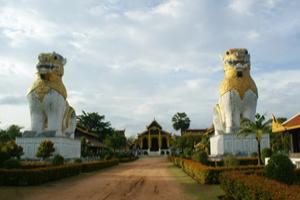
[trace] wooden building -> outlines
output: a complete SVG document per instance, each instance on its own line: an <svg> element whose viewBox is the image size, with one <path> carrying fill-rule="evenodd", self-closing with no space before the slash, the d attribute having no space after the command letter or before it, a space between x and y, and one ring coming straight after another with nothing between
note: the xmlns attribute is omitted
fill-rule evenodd
<svg viewBox="0 0 300 200"><path fill-rule="evenodd" d="M299 113L282 123L278 122L278 121L273 115L272 131L273 133L284 134L284 133L289 134L291 143L290 156L291 159L293 163L297 165L297 167L300 167L300 113Z"/></svg>
<svg viewBox="0 0 300 200"><path fill-rule="evenodd" d="M138 138L136 140L134 144L135 147L134 147L137 151L139 155L166 155L170 154L170 149L171 133L167 132L168 131L163 130L162 126L155 120L154 120L147 126L146 130L138 134Z"/></svg>
<svg viewBox="0 0 300 200"><path fill-rule="evenodd" d="M75 139L81 140L82 137L84 137L89 144L89 147L94 156L98 156L101 152L102 150L107 148L104 144L100 142L100 136L96 133L94 133L83 128L77 125L76 129L75 130Z"/></svg>

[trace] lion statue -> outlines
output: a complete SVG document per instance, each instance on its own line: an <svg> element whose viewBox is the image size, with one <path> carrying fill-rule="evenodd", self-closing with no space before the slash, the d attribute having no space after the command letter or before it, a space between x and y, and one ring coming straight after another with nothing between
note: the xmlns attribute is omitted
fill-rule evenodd
<svg viewBox="0 0 300 200"><path fill-rule="evenodd" d="M247 49L229 49L223 57L223 60L225 75L220 87L220 96L217 104L214 108L214 115L213 119L215 130L215 135L226 133L234 133L238 131L240 127L240 122L242 118L247 118L253 121L255 117L258 95L257 88L253 80L250 75L250 56Z"/></svg>
<svg viewBox="0 0 300 200"><path fill-rule="evenodd" d="M47 133L52 136L65 137L69 137L74 138L74 133L76 126L76 115L74 110L68 103L66 99L67 97L67 92L62 80L62 77L64 73L64 66L66 63L66 59L59 54L54 52L52 53L41 53L38 57L38 64L36 65L37 71L37 77L35 81L29 90L27 94L27 99L28 99L31 117L31 124L32 132L36 133L36 136Z"/></svg>

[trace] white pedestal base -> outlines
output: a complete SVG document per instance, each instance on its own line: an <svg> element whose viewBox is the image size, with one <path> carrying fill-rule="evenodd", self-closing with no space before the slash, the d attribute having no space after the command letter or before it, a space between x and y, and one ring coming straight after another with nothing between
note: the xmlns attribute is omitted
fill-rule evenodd
<svg viewBox="0 0 300 200"><path fill-rule="evenodd" d="M24 154L22 157L24 159L37 159L36 155L38 148L40 144L43 140L50 140L54 143L55 153L53 154L59 154L63 156L65 158L80 158L81 154L81 143L79 140L69 139L71 138L57 137L19 137L17 138L16 139L16 143L21 146L22 146Z"/></svg>
<svg viewBox="0 0 300 200"><path fill-rule="evenodd" d="M257 152L257 142L254 134L249 135L245 137L246 136L236 136L236 134L223 134L219 135L215 135L210 138L210 148L211 156L222 156L222 155L230 153L231 154L245 156L249 155L254 152ZM261 150L265 148L269 148L270 147L270 143L269 134L264 134L261 141Z"/></svg>

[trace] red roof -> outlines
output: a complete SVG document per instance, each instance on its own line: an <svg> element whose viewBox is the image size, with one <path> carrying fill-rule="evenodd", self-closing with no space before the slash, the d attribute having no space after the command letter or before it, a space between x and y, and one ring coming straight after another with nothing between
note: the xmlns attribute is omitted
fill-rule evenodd
<svg viewBox="0 0 300 200"><path fill-rule="evenodd" d="M285 126L283 127L289 127L300 126L300 113L297 114L289 119L281 125Z"/></svg>

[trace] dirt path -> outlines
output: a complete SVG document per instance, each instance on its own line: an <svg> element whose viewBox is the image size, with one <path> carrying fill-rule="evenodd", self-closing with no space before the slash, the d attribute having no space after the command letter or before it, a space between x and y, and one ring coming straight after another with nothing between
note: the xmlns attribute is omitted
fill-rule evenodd
<svg viewBox="0 0 300 200"><path fill-rule="evenodd" d="M78 199L101 200L173 200L190 200L191 198L184 195L182 188L180 184L167 168L168 164L165 158L159 158L143 158L131 163L124 164L108 169L88 174L81 175L78 177L69 178L61 181L54 182L40 186L32 187L0 187L0 199L13 200L74 200Z"/></svg>

